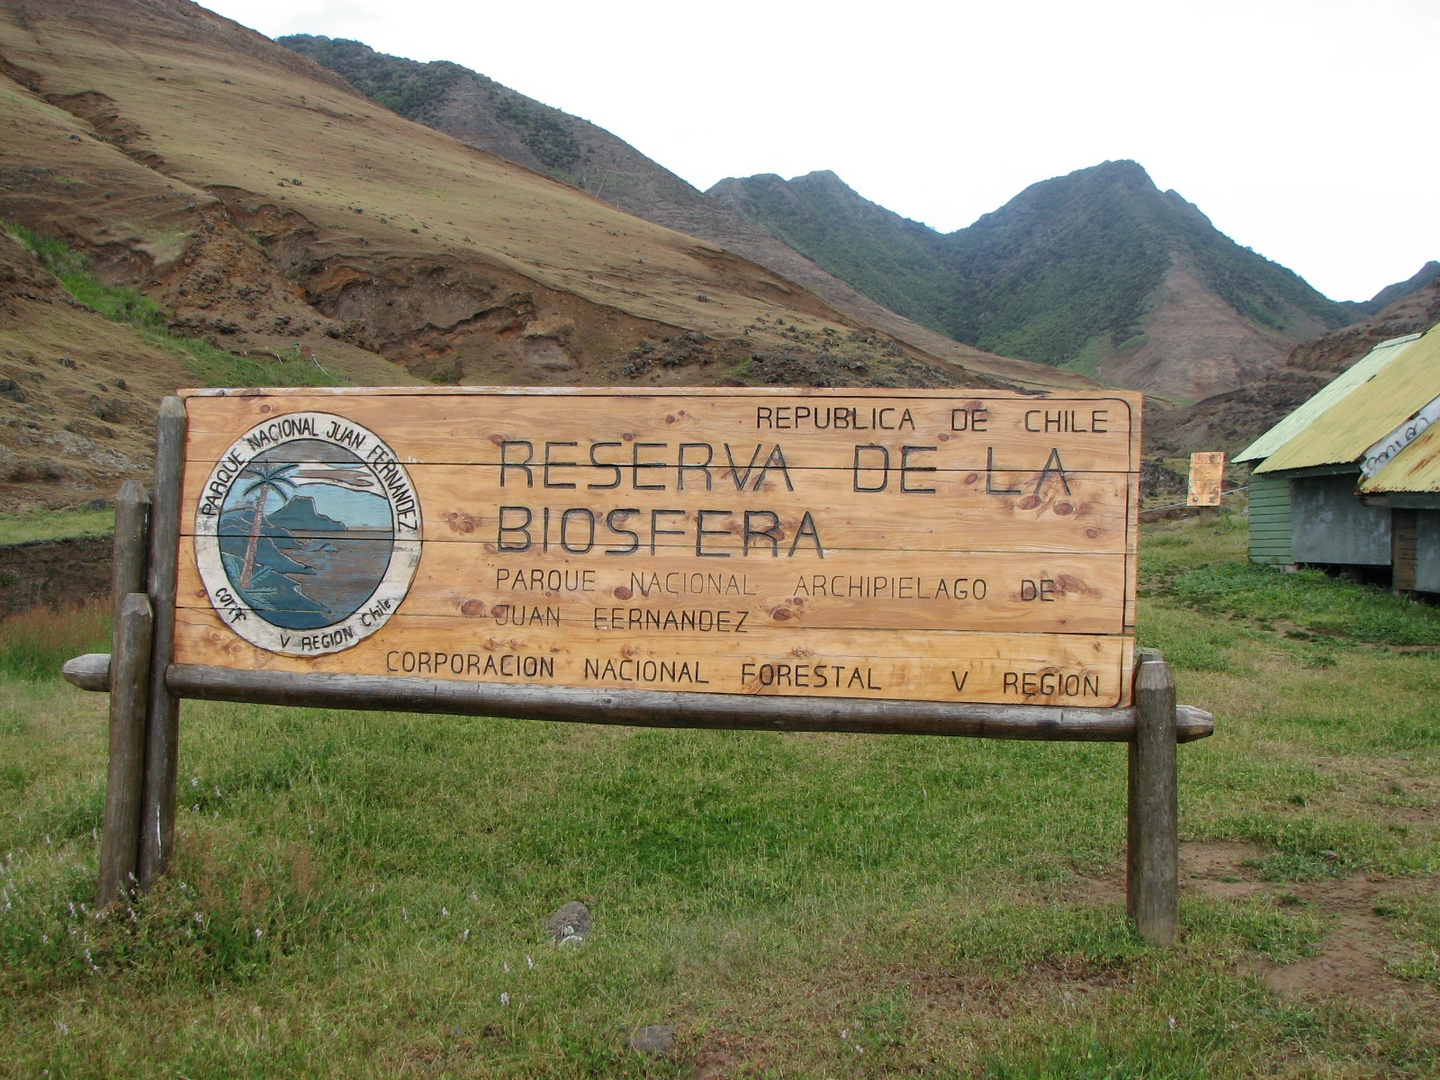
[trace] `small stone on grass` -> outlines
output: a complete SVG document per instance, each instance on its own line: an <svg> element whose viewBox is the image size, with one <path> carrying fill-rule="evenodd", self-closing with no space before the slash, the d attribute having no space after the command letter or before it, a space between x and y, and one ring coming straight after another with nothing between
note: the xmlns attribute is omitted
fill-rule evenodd
<svg viewBox="0 0 1440 1080"><path fill-rule="evenodd" d="M674 1045L675 1032L673 1027L666 1025L648 1025L633 1032L628 1041L629 1048L638 1052L657 1055L666 1053Z"/></svg>
<svg viewBox="0 0 1440 1080"><path fill-rule="evenodd" d="M551 936L558 945L576 945L581 943L589 933L591 926L590 913L584 904L577 901L570 901L561 906L548 920L547 928Z"/></svg>

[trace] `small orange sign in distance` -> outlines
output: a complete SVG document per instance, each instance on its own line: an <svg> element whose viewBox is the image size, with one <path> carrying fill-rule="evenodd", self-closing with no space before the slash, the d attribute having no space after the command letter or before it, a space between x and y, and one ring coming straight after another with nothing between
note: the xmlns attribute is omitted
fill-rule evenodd
<svg viewBox="0 0 1440 1080"><path fill-rule="evenodd" d="M1226 458L1226 452L1200 452L1191 454L1190 465L1188 504L1194 506L1221 506Z"/></svg>

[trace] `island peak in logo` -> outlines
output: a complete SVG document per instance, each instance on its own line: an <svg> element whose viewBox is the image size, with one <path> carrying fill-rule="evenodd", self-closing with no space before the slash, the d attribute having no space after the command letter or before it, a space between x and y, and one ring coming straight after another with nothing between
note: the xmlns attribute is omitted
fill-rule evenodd
<svg viewBox="0 0 1440 1080"><path fill-rule="evenodd" d="M379 629L398 608L411 583L420 557L420 506L408 474L390 447L372 431L344 417L316 411L280 416L253 427L233 443L211 471L197 506L195 536L197 563L211 603L230 628L260 648L287 655L316 656L348 649Z"/></svg>

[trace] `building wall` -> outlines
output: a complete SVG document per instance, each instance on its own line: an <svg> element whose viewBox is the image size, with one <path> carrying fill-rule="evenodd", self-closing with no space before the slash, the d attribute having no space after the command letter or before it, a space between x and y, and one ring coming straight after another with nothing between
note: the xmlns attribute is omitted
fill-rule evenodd
<svg viewBox="0 0 1440 1080"><path fill-rule="evenodd" d="M1288 565L1292 563L1291 540L1292 533L1290 481L1287 477L1258 474L1251 476L1249 483L1249 555L1253 562L1275 565Z"/></svg>
<svg viewBox="0 0 1440 1080"><path fill-rule="evenodd" d="M1392 555L1390 511L1388 507L1375 507L1362 504L1356 494L1358 471L1341 475L1291 477L1292 553L1296 563L1390 566Z"/></svg>
<svg viewBox="0 0 1440 1080"><path fill-rule="evenodd" d="M1416 579L1415 588L1420 591L1440 593L1440 510L1423 510L1416 510Z"/></svg>

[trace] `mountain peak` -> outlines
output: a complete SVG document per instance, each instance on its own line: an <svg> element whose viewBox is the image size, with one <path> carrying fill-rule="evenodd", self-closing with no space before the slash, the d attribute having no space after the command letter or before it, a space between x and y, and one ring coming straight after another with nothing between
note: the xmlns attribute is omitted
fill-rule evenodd
<svg viewBox="0 0 1440 1080"><path fill-rule="evenodd" d="M1293 344L1351 320L1351 311L1319 294L1297 275L1224 237L1199 209L1173 190L1162 193L1138 161L1110 160L1032 185L967 228L945 235L863 199L830 172L815 172L788 182L769 177L730 181L710 192L844 280L905 316L986 351L1063 366L1125 385L1191 398L1233 388L1268 366L1280 366Z"/></svg>

